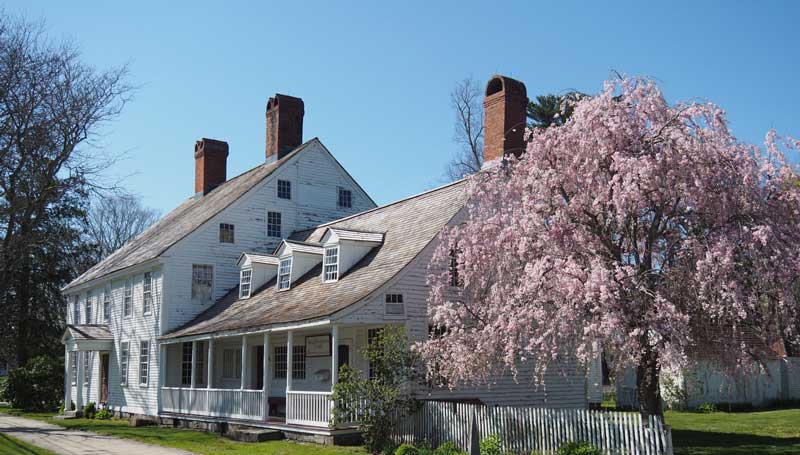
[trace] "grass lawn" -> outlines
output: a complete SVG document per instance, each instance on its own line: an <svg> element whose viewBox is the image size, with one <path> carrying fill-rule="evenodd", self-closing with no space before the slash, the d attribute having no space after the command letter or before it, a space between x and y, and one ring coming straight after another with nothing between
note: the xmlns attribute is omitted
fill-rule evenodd
<svg viewBox="0 0 800 455"><path fill-rule="evenodd" d="M129 426L127 420L94 420L82 419L56 420L52 419L53 413L35 413L0 407L0 412L44 421L70 429L90 431L151 444L187 450L195 453L207 455L258 455L262 454L279 455L365 455L364 449L357 447L337 447L282 441L272 441L260 443L244 443L232 441L216 434L190 430L166 428L151 426L134 428ZM49 452L30 452L35 453L49 454ZM8 452L12 453L27 453L25 452ZM0 450L0 455L6 454Z"/></svg>
<svg viewBox="0 0 800 455"><path fill-rule="evenodd" d="M56 455L54 452L31 445L18 439L2 433L0 433L0 455Z"/></svg>
<svg viewBox="0 0 800 455"><path fill-rule="evenodd" d="M666 422L672 426L674 447L676 455L719 455L723 454L740 455L779 455L800 454L800 408L768 411L735 413L716 412L708 414L667 411Z"/></svg>

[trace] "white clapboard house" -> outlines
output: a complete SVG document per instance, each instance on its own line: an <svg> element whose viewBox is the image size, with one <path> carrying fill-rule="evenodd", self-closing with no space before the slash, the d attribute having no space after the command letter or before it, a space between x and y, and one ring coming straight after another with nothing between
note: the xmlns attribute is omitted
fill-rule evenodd
<svg viewBox="0 0 800 455"><path fill-rule="evenodd" d="M67 352L65 395L79 406L90 401L105 403L114 412L200 422L229 422L329 437L345 430L329 428L332 405L329 398L340 365L350 364L369 375L369 364L359 353L385 324L402 324L413 341L428 337L426 274L438 232L463 214L467 182L461 181L377 208L370 198L316 138L301 145L303 101L278 94L267 106L267 162L233 179L225 180L226 143L204 139L195 144L196 194L152 227L66 287L69 326L62 338ZM543 387L501 376L489 386L455 390L419 390L420 397L500 404L531 404L576 408L589 406L595 381L574 363L547 377ZM488 162L521 149L526 94L524 84L498 75L487 85L485 154Z"/></svg>

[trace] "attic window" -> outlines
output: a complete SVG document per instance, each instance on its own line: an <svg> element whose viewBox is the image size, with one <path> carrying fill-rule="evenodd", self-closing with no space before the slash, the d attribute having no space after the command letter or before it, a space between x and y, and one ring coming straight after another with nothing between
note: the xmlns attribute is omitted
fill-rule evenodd
<svg viewBox="0 0 800 455"><path fill-rule="evenodd" d="M278 290L285 290L289 289L291 281L290 282L292 262L292 256L280 260L278 278Z"/></svg>
<svg viewBox="0 0 800 455"><path fill-rule="evenodd" d="M337 204L339 208L352 208L352 193L350 190L340 187L338 189L338 204Z"/></svg>
<svg viewBox="0 0 800 455"><path fill-rule="evenodd" d="M249 298L251 291L252 269L248 268L241 270L240 275L240 299Z"/></svg>
<svg viewBox="0 0 800 455"><path fill-rule="evenodd" d="M277 194L278 198L285 199L291 199L291 181L285 180L278 180L277 185Z"/></svg>
<svg viewBox="0 0 800 455"><path fill-rule="evenodd" d="M394 293L390 293L385 295L385 311L386 315L402 315L405 313L404 309L404 305L403 294Z"/></svg>
<svg viewBox="0 0 800 455"><path fill-rule="evenodd" d="M231 244L235 242L235 226L232 224L224 223L220 223L219 228L219 242L222 243L231 243Z"/></svg>
<svg viewBox="0 0 800 455"><path fill-rule="evenodd" d="M269 211L267 214L267 236L272 237L276 237L280 238L282 236L281 221L281 213Z"/></svg>
<svg viewBox="0 0 800 455"><path fill-rule="evenodd" d="M338 280L339 250L338 246L326 248L323 261L323 266L324 270L323 279L324 282L334 282Z"/></svg>

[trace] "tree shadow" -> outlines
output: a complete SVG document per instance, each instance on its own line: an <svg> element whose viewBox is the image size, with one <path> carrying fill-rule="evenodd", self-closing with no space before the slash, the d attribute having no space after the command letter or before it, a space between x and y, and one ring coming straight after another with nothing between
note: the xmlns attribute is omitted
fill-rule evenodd
<svg viewBox="0 0 800 455"><path fill-rule="evenodd" d="M800 438L794 437L783 438L751 434L731 433L725 433L691 430L679 430L673 429L672 433L676 454L762 454L795 454L800 452Z"/></svg>

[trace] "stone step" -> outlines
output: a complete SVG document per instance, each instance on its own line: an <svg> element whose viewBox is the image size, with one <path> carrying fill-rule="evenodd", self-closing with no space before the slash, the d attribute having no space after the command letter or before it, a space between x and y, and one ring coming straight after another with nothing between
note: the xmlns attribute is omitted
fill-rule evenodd
<svg viewBox="0 0 800 455"><path fill-rule="evenodd" d="M284 435L281 431L266 429L235 429L228 432L226 436L236 441L245 442L260 442L283 439Z"/></svg>
<svg viewBox="0 0 800 455"><path fill-rule="evenodd" d="M63 411L65 412L61 415L54 416L54 419L63 420L69 419L73 419L77 418L77 411Z"/></svg>

